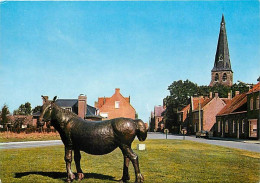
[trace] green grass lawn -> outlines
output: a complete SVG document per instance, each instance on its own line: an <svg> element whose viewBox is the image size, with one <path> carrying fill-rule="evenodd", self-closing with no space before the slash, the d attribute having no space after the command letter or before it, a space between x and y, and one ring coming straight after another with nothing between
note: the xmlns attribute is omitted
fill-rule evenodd
<svg viewBox="0 0 260 183"><path fill-rule="evenodd" d="M150 183L162 182L164 183L185 182L189 183L198 182L217 182L222 183L226 182L235 183L239 182L244 183L259 183L260 179L259 173L260 169L260 153L246 151L205 144L188 141L178 140L145 140L146 148L145 152L136 150L136 146L139 141L134 141L133 146L134 150L139 156L140 167L145 179L145 182ZM0 150L0 178L3 183L12 182L64 182L66 179L66 174L64 158L64 146L20 149ZM86 182L90 183L97 182L108 182L112 183L121 178L122 174L123 160L121 151L118 149L108 155L100 156L94 156L83 153L81 163L86 178L80 182ZM130 182L134 182L134 173L132 165L130 167ZM73 170L75 173L75 165L73 161Z"/></svg>

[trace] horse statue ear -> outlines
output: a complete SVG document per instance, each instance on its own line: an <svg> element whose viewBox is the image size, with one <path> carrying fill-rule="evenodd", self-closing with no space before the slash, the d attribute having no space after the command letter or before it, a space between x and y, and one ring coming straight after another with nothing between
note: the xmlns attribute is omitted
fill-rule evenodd
<svg viewBox="0 0 260 183"><path fill-rule="evenodd" d="M47 100L46 99L42 94L41 96L45 103Z"/></svg>
<svg viewBox="0 0 260 183"><path fill-rule="evenodd" d="M57 97L56 95L55 97L54 97L52 102L54 103L56 101Z"/></svg>

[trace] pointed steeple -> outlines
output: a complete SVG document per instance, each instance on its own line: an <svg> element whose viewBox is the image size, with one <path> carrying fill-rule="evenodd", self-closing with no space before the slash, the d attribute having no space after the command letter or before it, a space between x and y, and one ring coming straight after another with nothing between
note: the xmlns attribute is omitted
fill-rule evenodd
<svg viewBox="0 0 260 183"><path fill-rule="evenodd" d="M231 66L229 51L228 46L227 35L226 31L224 15L222 13L222 20L221 20L219 36L217 48L215 58L214 66L212 70L213 71L232 71Z"/></svg>

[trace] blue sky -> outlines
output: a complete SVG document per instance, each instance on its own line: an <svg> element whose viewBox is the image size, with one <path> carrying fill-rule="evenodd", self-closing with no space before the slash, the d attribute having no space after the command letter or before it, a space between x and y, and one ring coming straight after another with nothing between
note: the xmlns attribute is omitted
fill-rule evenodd
<svg viewBox="0 0 260 183"><path fill-rule="evenodd" d="M172 82L180 79L184 80L188 79L199 85L208 85L210 81L215 55L222 13L224 13L228 38L232 69L234 73L234 83L238 80L255 84L260 72L260 26L259 1L229 1L225 2L219 1L215 2L203 1L199 2L181 1L153 2L95 2L91 1L69 2L19 2L5 1L0 3L0 106L7 104L11 112L27 101L34 107L42 104L41 95L47 95L52 98L56 95L60 98L77 98L79 94L87 95L88 104L93 106L98 97L111 96L116 88L120 88L123 95L127 97L131 95L131 103L138 113L140 118L147 122L154 105L161 105L163 99L170 93L166 90Z"/></svg>

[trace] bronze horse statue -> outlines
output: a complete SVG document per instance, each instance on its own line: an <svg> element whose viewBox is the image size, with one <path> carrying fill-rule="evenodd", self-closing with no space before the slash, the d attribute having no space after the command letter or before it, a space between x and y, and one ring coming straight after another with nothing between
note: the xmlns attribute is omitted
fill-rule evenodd
<svg viewBox="0 0 260 183"><path fill-rule="evenodd" d="M50 121L52 126L59 132L62 141L65 147L65 158L67 174L67 181L70 182L76 178L71 169L72 155L72 151L74 151L74 159L76 166L78 180L85 178L81 168L80 163L81 156L80 151L95 155L103 155L111 152L118 147L120 148L124 157L123 174L120 182L126 182L130 179L128 171L129 163L131 160L135 171L135 182L139 183L145 180L140 172L138 158L131 148L131 145L136 136L137 136L140 141L144 141L147 136L147 130L142 120L134 120L126 118L118 118L104 121L96 122L87 121L79 117L74 113L61 108L55 104L56 97L54 97L53 101L48 101L42 95L44 102L41 111L40 120L46 121Z"/></svg>

